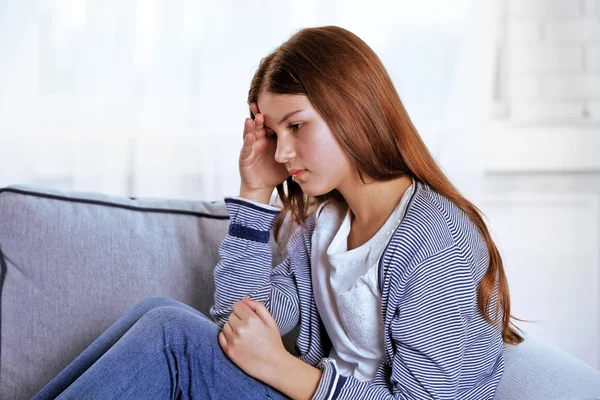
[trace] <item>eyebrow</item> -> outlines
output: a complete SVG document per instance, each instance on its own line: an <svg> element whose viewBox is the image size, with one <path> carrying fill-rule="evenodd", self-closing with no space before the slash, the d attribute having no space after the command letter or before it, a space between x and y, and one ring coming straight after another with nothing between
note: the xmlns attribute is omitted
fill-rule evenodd
<svg viewBox="0 0 600 400"><path fill-rule="evenodd" d="M282 124L284 122L288 119L295 114L296 114L303 111L303 109L299 109L291 112L285 115L284 116L279 122L278 124Z"/></svg>
<svg viewBox="0 0 600 400"><path fill-rule="evenodd" d="M298 110L293 111L286 114L284 116L278 123L278 125L280 125L294 115L305 110L301 109L298 109ZM269 127L265 124L270 130L271 128Z"/></svg>

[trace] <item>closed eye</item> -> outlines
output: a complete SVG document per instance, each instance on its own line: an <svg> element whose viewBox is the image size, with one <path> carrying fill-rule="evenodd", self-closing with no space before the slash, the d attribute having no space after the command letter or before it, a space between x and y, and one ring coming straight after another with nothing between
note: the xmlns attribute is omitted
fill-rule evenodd
<svg viewBox="0 0 600 400"><path fill-rule="evenodd" d="M272 131L269 129L266 130L267 135L266 135L268 139L276 139L277 135L274 131ZM303 123L300 123L296 124L290 124L288 127L291 129L295 131L297 131L302 127Z"/></svg>

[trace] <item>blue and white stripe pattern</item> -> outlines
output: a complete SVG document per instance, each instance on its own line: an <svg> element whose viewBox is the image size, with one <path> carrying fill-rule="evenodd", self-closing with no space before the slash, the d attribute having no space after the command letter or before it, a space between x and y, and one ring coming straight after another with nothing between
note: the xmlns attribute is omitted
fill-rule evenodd
<svg viewBox="0 0 600 400"><path fill-rule="evenodd" d="M234 303L246 295L265 304L275 319L282 335L300 324L297 348L301 360L322 370L323 374L313 399L492 399L504 368L504 346L499 328L488 324L477 309L477 286L487 269L489 260L485 243L475 226L459 208L418 180L404 217L383 254L382 299L381 310L384 322L386 362L381 364L373 381L362 381L339 374L334 360L327 357L332 345L318 314L312 291L310 268L311 239L315 224L315 213L309 217L306 227L300 227L288 241L288 257L273 269L268 235L280 211L267 206L263 207L241 199L226 197L225 202L231 218L229 232L219 248L221 259L215 269L215 303L209 313L221 328L227 321Z"/></svg>

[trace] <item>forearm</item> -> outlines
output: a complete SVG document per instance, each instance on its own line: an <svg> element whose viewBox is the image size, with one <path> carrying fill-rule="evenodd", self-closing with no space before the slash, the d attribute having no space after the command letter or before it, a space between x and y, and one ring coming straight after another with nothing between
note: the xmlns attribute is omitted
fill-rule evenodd
<svg viewBox="0 0 600 400"><path fill-rule="evenodd" d="M287 353L288 354L278 361L277 365L274 365L272 371L264 381L265 383L291 398L295 400L300 399L311 399L316 391L321 379L322 371L302 361L291 354Z"/></svg>
<svg viewBox="0 0 600 400"><path fill-rule="evenodd" d="M271 250L269 244L269 232L278 213L277 211L258 208L240 200L225 198L225 203L231 218L228 234L219 247L220 260L214 270L215 286L215 303L210 311L213 318L219 321L222 328L232 311L231 307L234 303L241 300L242 296L247 295L256 300L264 301L266 300L254 298L257 291L268 289L268 285L272 271L271 262Z"/></svg>

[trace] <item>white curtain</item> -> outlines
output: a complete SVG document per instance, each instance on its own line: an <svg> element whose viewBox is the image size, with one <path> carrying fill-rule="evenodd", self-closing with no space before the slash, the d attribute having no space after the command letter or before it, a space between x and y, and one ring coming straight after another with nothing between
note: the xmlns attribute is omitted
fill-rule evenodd
<svg viewBox="0 0 600 400"><path fill-rule="evenodd" d="M0 186L29 183L69 190L90 190L130 196L180 197L211 200L238 193L239 179L237 167L249 82L261 58L302 27L333 24L343 26L360 36L380 55L421 135L450 177L466 195L477 196L483 169L481 158L482 128L491 94L494 36L489 3L466 0L449 3L443 0L413 1L288 1L263 0L257 2L178 0L86 0L20 1L0 0Z"/></svg>

